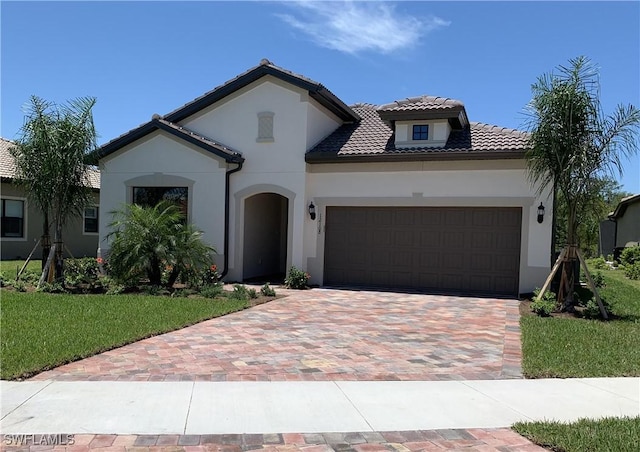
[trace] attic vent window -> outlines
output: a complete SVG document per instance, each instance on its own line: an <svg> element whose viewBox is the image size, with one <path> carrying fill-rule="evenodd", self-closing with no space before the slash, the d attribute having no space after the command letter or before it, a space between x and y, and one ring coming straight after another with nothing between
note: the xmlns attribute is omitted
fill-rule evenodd
<svg viewBox="0 0 640 452"><path fill-rule="evenodd" d="M428 132L429 126L427 125L413 125L413 127L412 140L416 141L423 140L428 140Z"/></svg>
<svg viewBox="0 0 640 452"><path fill-rule="evenodd" d="M274 127L274 112L259 112L258 115L258 133L257 142L274 142L274 135L273 131Z"/></svg>

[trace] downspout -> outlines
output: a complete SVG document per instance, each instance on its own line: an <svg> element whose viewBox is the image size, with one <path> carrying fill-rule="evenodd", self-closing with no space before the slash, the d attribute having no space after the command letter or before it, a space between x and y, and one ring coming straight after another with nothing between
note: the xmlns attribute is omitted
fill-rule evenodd
<svg viewBox="0 0 640 452"><path fill-rule="evenodd" d="M219 278L222 279L228 274L229 258L229 233L230 225L229 227L230 219L230 175L242 169L244 160L242 159L235 163L239 166L231 170L226 171L225 176L225 213L224 236L224 269Z"/></svg>

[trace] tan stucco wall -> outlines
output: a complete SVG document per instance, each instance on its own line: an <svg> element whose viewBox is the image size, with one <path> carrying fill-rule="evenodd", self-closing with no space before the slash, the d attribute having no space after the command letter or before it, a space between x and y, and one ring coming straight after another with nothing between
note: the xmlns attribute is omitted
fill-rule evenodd
<svg viewBox="0 0 640 452"><path fill-rule="evenodd" d="M1 198L14 198L24 200L25 204L26 216L24 220L25 238L4 238L0 240L2 260L25 259L33 249L42 234L42 214L33 204L28 201L22 189L10 183L2 183L1 190ZM83 217L77 217L69 220L63 231L64 244L69 249L65 251L65 256L70 256L69 252L75 257L95 257L98 245L98 234L84 234ZM41 249L39 245L34 252L33 258L41 259ZM93 193L95 205L99 205L99 193ZM53 235L53 228L49 231Z"/></svg>
<svg viewBox="0 0 640 452"><path fill-rule="evenodd" d="M626 243L631 241L636 242L640 242L640 202L636 202L628 205L623 216L617 219L617 228L616 247L624 247Z"/></svg>

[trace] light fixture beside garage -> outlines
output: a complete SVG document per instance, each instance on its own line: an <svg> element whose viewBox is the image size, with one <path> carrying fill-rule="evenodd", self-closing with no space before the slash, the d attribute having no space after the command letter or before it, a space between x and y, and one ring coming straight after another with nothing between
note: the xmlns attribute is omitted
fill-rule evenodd
<svg viewBox="0 0 640 452"><path fill-rule="evenodd" d="M311 220L315 220L316 218L316 210L315 206L312 201L308 206L308 210Z"/></svg>
<svg viewBox="0 0 640 452"><path fill-rule="evenodd" d="M543 222L544 218L545 207L543 206L542 202L541 202L537 210L537 222L541 224Z"/></svg>

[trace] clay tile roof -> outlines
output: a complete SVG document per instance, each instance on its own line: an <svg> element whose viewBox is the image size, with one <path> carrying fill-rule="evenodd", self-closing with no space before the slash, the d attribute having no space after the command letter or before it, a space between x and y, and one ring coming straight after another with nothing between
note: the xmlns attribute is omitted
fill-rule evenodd
<svg viewBox="0 0 640 452"><path fill-rule="evenodd" d="M0 137L0 177L4 180L14 179L16 174L15 160L8 150L15 145L13 142ZM87 166L87 181L89 186L94 189L100 189L100 174L99 170L91 166Z"/></svg>
<svg viewBox="0 0 640 452"><path fill-rule="evenodd" d="M0 138L0 177L8 179L12 179L14 176L16 171L14 159L9 150L15 144L11 141L7 140L3 138Z"/></svg>
<svg viewBox="0 0 640 452"><path fill-rule="evenodd" d="M378 111L408 111L441 109L447 109L464 107L464 105L461 101L449 98L425 95L421 96L408 98L379 106Z"/></svg>
<svg viewBox="0 0 640 452"><path fill-rule="evenodd" d="M427 147L396 148L392 128L379 115L378 107L368 104L357 104L351 108L362 118L360 122L353 124L345 124L317 145L306 154L306 162L330 162L345 161L349 159L367 161L388 161L397 159L420 160L436 158L486 158L490 156L497 158L522 158L527 145L528 134L521 131L477 122L473 122L460 130L452 130L445 146L441 148Z"/></svg>

